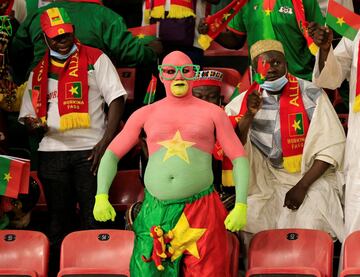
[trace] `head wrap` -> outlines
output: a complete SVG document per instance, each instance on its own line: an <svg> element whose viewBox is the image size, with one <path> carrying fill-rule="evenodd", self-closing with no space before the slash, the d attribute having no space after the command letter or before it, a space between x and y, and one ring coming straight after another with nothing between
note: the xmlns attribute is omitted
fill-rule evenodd
<svg viewBox="0 0 360 277"><path fill-rule="evenodd" d="M41 14L40 21L41 27L43 31L49 38L53 38L59 35L66 33L73 33L74 29L69 16L65 9L55 7L57 8L52 8L48 9Z"/></svg>
<svg viewBox="0 0 360 277"><path fill-rule="evenodd" d="M215 70L203 70L205 71L200 71L198 77L193 83L193 87L204 86L216 86L221 87L222 85L223 73L219 71Z"/></svg>
<svg viewBox="0 0 360 277"><path fill-rule="evenodd" d="M282 44L278 41L276 40L272 40L268 39L270 40L260 40L253 44L250 49L250 54L251 60L252 60L261 54L270 51L277 51L282 53L285 54Z"/></svg>

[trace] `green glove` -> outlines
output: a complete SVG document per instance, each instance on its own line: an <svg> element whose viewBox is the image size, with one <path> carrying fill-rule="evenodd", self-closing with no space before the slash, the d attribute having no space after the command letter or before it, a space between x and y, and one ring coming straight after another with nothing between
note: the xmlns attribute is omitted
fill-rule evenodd
<svg viewBox="0 0 360 277"><path fill-rule="evenodd" d="M240 230L246 225L247 217L247 204L241 203L236 203L234 209L229 213L224 222L225 224L226 229L231 230L229 231L235 232Z"/></svg>
<svg viewBox="0 0 360 277"><path fill-rule="evenodd" d="M115 219L116 213L114 209L108 200L108 194L99 194L95 196L95 203L93 211L94 218L98 221L104 222L110 220L110 218L113 222Z"/></svg>

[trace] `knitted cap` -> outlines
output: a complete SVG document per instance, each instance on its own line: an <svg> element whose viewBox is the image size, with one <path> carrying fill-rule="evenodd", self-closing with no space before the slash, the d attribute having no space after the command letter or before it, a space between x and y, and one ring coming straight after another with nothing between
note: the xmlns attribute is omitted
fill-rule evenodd
<svg viewBox="0 0 360 277"><path fill-rule="evenodd" d="M281 42L280 42L276 40L259 40L251 46L250 50L250 54L251 60L252 60L259 55L266 52L271 51L278 51L284 54L284 50L282 45Z"/></svg>
<svg viewBox="0 0 360 277"><path fill-rule="evenodd" d="M222 72L214 70L203 70L205 71L200 71L197 78L195 79L193 83L193 87L204 86L217 86L221 87L222 84L223 74Z"/></svg>
<svg viewBox="0 0 360 277"><path fill-rule="evenodd" d="M41 27L43 31L49 38L53 38L59 35L66 33L73 33L74 29L69 16L65 9L61 8L50 8L42 13L40 20Z"/></svg>

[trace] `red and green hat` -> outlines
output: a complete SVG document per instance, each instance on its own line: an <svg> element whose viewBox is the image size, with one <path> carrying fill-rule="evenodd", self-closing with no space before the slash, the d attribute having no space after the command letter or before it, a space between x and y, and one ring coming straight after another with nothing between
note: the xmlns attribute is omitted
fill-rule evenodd
<svg viewBox="0 0 360 277"><path fill-rule="evenodd" d="M69 16L65 9L55 7L57 8L52 8L48 9L41 14L40 21L41 27L46 36L50 38L53 38L59 35L66 33L73 33L74 29Z"/></svg>

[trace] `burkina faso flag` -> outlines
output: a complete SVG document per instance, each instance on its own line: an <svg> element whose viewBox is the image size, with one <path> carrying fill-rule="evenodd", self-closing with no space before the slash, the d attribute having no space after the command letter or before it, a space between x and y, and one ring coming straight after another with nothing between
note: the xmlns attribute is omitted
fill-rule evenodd
<svg viewBox="0 0 360 277"><path fill-rule="evenodd" d="M155 39L156 39L157 33L157 25L155 24L150 24L152 25L141 26L127 29L138 39L138 40L145 44L146 44Z"/></svg>
<svg viewBox="0 0 360 277"><path fill-rule="evenodd" d="M290 137L304 135L304 129L303 114L301 113L298 113L294 114L289 114L289 135Z"/></svg>
<svg viewBox="0 0 360 277"><path fill-rule="evenodd" d="M343 6L339 4L333 0L329 0L328 4L328 8L326 18L326 24L329 26L341 35L346 37L351 40L354 40L360 27L360 16L354 13Z"/></svg>
<svg viewBox="0 0 360 277"><path fill-rule="evenodd" d="M81 82L70 82L65 84L65 99L82 99L82 87Z"/></svg>
<svg viewBox="0 0 360 277"><path fill-rule="evenodd" d="M266 81L266 77L267 73L270 68L270 64L260 56L259 56L258 60L256 73L254 79L254 81L258 83L258 84L262 84Z"/></svg>
<svg viewBox="0 0 360 277"><path fill-rule="evenodd" d="M23 163L9 158L4 156L0 156L0 195L7 196L13 198L17 198L20 189L21 177L22 177Z"/></svg>

